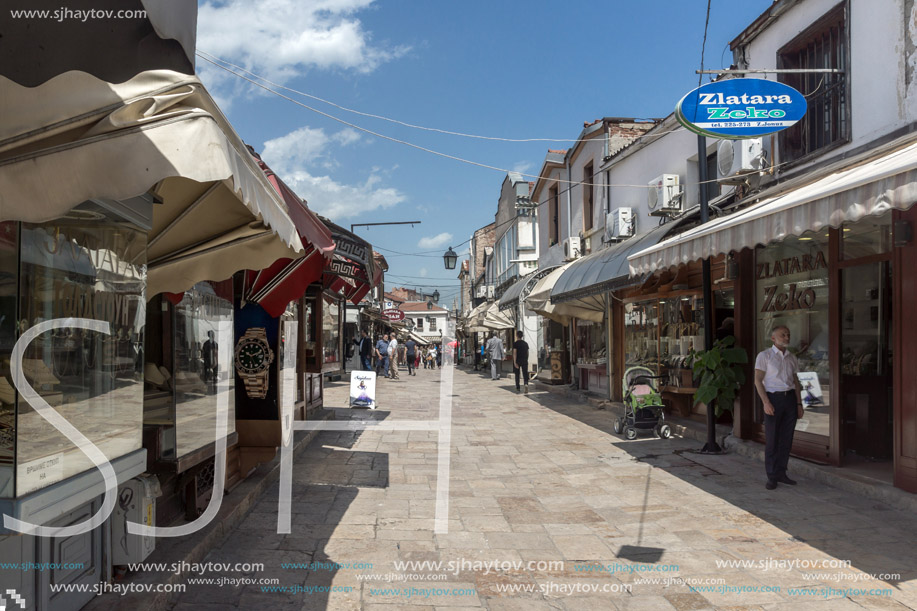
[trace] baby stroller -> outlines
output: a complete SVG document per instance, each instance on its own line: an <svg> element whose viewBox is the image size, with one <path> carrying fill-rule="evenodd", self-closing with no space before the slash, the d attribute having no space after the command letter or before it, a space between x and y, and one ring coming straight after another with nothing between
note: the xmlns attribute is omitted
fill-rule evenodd
<svg viewBox="0 0 917 611"><path fill-rule="evenodd" d="M654 429L659 438L668 439L672 433L671 427L664 422L663 404L661 395L658 389L657 380L664 376L656 376L651 369L642 366L630 367L625 372L623 381L624 401L624 419L616 418L614 422L614 432L619 434L623 431L625 438L629 440L635 439L639 430L647 430Z"/></svg>

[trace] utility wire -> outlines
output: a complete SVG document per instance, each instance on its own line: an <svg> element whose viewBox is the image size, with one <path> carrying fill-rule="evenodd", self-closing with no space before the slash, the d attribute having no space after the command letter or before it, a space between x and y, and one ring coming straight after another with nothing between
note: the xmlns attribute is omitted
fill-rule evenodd
<svg viewBox="0 0 917 611"><path fill-rule="evenodd" d="M445 153L380 133L339 118L294 99L265 85L232 70L202 55L200 57L215 66L279 97L331 120L365 133L437 156L473 166L497 171L504 174L514 173L527 178L540 179L540 175L517 172L509 169L487 164ZM589 186L612 186L620 188L629 188L648 189L651 185L639 184L615 184L611 185L589 184ZM555 178L552 182L576 185L588 183ZM679 128L668 132L649 135L657 137L684 130L684 128Z"/></svg>
<svg viewBox="0 0 917 611"><path fill-rule="evenodd" d="M707 3L705 24L704 31L701 54L700 70L698 86L699 88L702 84L703 73L704 67L704 62L705 48L708 30L709 21L711 9L711 0L708 0Z"/></svg>
<svg viewBox="0 0 917 611"><path fill-rule="evenodd" d="M522 143L529 142L557 142L576 143L592 141L589 139L547 138L510 138L472 134L413 124L381 115L365 112L350 108L308 93L287 87L281 84L272 81L243 67L204 51L197 50L195 54L211 63L219 62L228 65L272 86L331 106L344 111L369 118L376 119L414 129L467 138L496 141ZM634 121L655 121L655 119L641 118L635 118Z"/></svg>

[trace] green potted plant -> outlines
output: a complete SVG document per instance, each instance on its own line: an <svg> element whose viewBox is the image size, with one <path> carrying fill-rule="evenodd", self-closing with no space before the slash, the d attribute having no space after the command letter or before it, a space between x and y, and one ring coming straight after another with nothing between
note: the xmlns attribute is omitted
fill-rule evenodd
<svg viewBox="0 0 917 611"><path fill-rule="evenodd" d="M738 390L745 381L745 373L742 366L748 362L748 356L744 349L733 347L736 337L728 336L715 342L711 350L694 351L690 353L694 379L699 381L697 389L693 397L695 405L702 403L715 406L715 413L718 418L724 411L732 411Z"/></svg>

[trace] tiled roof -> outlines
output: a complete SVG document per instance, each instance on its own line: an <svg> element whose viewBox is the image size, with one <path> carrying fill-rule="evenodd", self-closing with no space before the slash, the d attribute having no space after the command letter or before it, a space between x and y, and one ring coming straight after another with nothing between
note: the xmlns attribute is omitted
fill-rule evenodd
<svg viewBox="0 0 917 611"><path fill-rule="evenodd" d="M433 307L428 309L428 304L425 300L419 302L408 302L402 303L399 307L400 310L406 312L419 312L423 311L440 312L447 312L449 311L433 303Z"/></svg>

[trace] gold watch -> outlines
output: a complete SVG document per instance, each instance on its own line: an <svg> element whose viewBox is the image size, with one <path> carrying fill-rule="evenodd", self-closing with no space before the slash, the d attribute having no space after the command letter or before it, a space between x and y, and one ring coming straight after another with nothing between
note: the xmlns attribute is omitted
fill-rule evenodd
<svg viewBox="0 0 917 611"><path fill-rule="evenodd" d="M245 386L248 397L262 399L266 398L269 382L269 367L274 359L274 353L267 340L266 331L264 327L254 327L246 330L245 334L239 339L235 348L235 367Z"/></svg>

